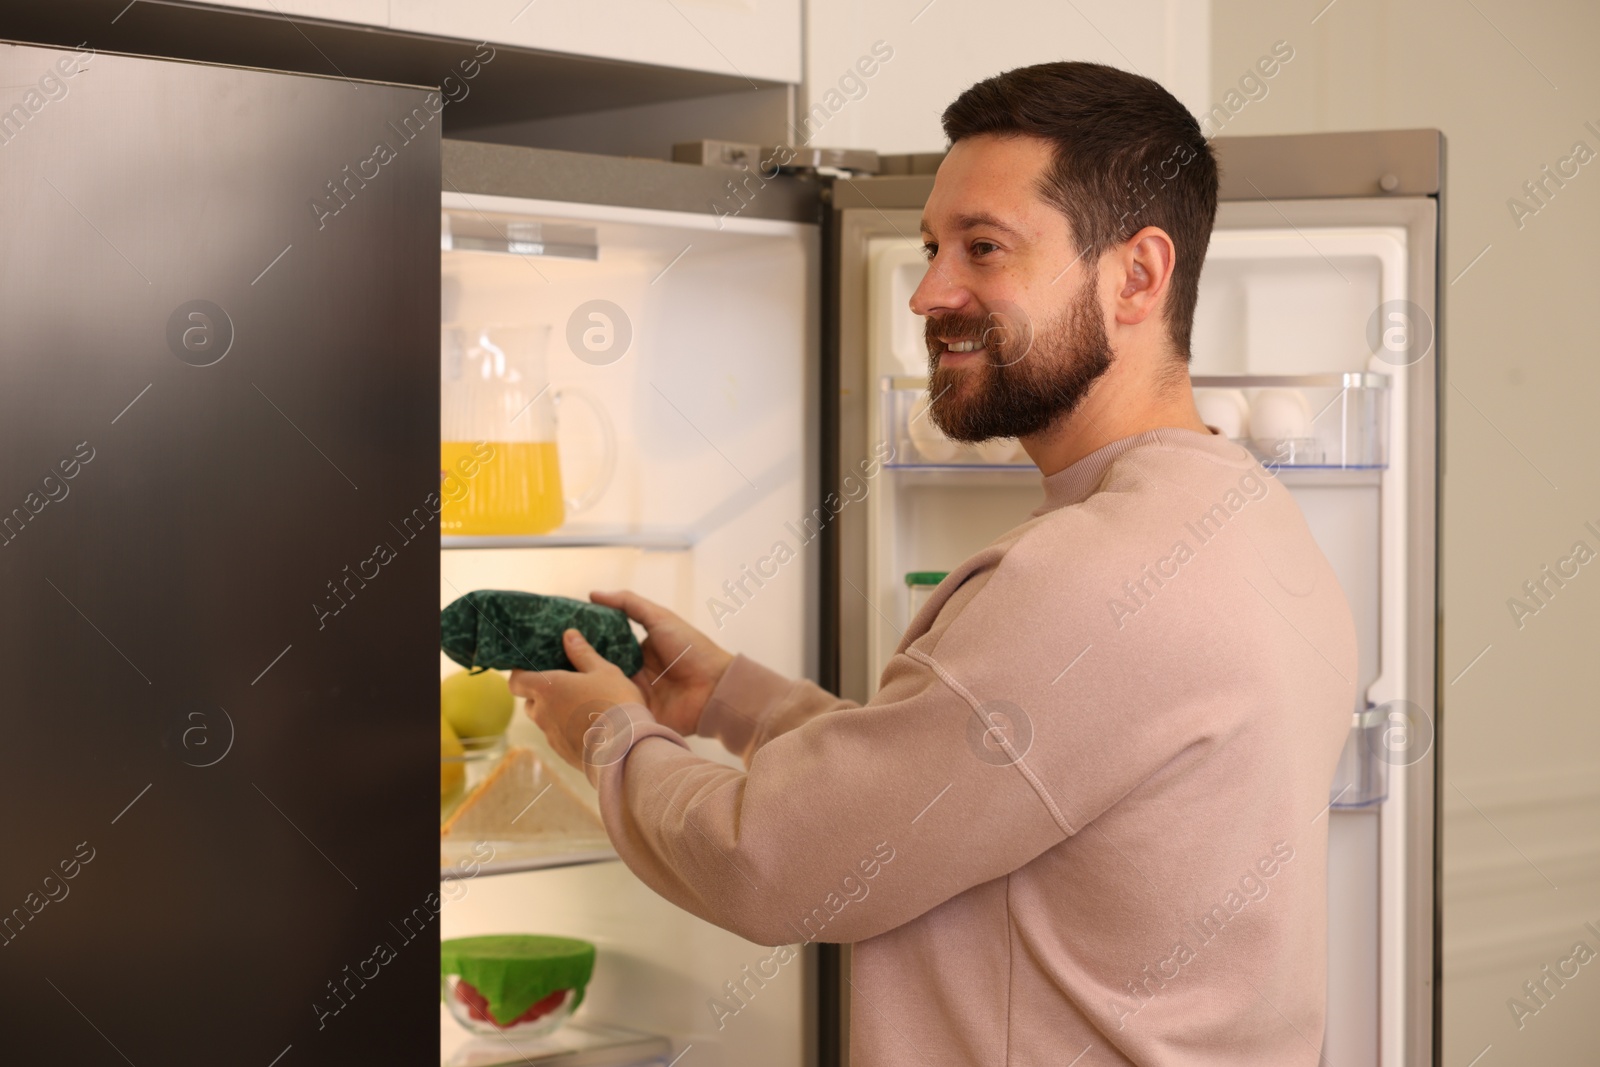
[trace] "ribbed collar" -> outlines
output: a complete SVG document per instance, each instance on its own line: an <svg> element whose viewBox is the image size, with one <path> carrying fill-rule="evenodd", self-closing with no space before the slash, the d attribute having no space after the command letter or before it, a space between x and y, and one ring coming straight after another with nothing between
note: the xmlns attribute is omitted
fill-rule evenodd
<svg viewBox="0 0 1600 1067"><path fill-rule="evenodd" d="M1099 487L1110 465L1116 458L1133 449L1148 445L1158 445L1168 448L1193 449L1226 461L1233 465L1248 466L1253 460L1247 451L1214 430L1209 434L1173 427L1163 427L1150 430L1109 443L1056 473L1043 477L1044 503L1031 514L1037 516L1058 508L1079 503L1091 496Z"/></svg>

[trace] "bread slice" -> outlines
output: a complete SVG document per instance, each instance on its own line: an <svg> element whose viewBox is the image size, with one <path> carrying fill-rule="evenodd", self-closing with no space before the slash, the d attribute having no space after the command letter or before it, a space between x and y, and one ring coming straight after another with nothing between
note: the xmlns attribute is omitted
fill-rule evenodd
<svg viewBox="0 0 1600 1067"><path fill-rule="evenodd" d="M497 766L461 803L441 826L441 838L478 841L512 841L541 840L591 843L608 841L599 817L586 802L562 782L541 762L530 747L512 747Z"/></svg>

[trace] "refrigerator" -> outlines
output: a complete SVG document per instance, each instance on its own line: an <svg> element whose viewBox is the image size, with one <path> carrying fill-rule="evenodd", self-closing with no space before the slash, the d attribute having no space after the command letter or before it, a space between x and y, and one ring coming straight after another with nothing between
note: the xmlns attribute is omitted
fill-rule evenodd
<svg viewBox="0 0 1600 1067"><path fill-rule="evenodd" d="M671 163L438 139L438 99L428 89L7 45L5 89L23 110L0 114L0 173L9 189L4 330L9 488L17 515L5 544L11 694L5 784L20 819L0 887L21 910L4 973L17 1050L77 1062L443 1063L826 1065L848 1062L848 949L814 942L769 971L772 952L674 909L645 888L601 841L434 841L431 685L458 669L438 649L437 610L473 589L517 589L583 598L596 589L631 588L676 611L727 649L865 701L910 607L906 573L947 570L1038 505L1038 471L993 455L922 457L909 439L860 496L845 479L898 432L926 363L906 301L918 278L917 220L936 157L881 161L904 174L779 173L763 150L730 166ZM1298 389L1319 403L1310 435L1320 461L1280 465L1357 610L1366 691L1330 810L1329 1060L1340 1065L1430 1063L1435 1022L1434 746L1415 740L1436 721L1434 597L1438 372L1437 287L1442 139L1431 131L1219 140L1225 196L1203 282L1193 373L1219 396ZM568 505L564 523L541 535L466 536L443 526L440 404L461 346L503 327L534 331ZM582 1008L542 1045L473 1037L440 998L438 939L502 932L582 937L598 949ZM593 814L594 793L519 712L505 743L531 749L563 793ZM691 739L695 752L734 764L714 743Z"/></svg>
<svg viewBox="0 0 1600 1067"><path fill-rule="evenodd" d="M591 589L633 587L677 611L725 647L865 702L914 609L906 577L950 570L1038 506L1040 474L1023 457L933 442L912 422L927 379L921 323L906 305L925 268L917 233L938 156L882 158L878 175L774 174L759 146L687 145L679 157L710 161L695 167L446 142L444 228L491 234L516 224L586 227L594 258L539 261L538 277L511 256L489 262L473 248L445 251L446 316L477 323L514 313L552 326L550 377L606 397L621 435L614 474L602 503L534 544L445 538L441 604L474 587L530 588L582 597ZM1435 1026L1435 610L1439 345L1436 277L1444 142L1434 130L1216 140L1224 176L1221 208L1203 276L1192 375L1210 404L1288 394L1306 403L1304 437L1263 458L1300 505L1349 598L1360 634L1361 698L1329 802L1328 1062L1389 1067L1432 1062ZM845 1064L849 1038L849 948L818 943L803 946L798 965L757 986L741 978L770 952L669 908L614 861L507 856L486 863L441 915L445 936L556 927L600 944L589 1017L665 1040L606 1062ZM578 481L599 477L603 436L576 411L559 444ZM632 338L626 355L588 358L574 337L620 313ZM508 1050L472 1045L441 1022L446 1063L508 1062ZM796 551L774 577L756 566L781 540ZM541 743L525 723L512 729L521 744ZM728 761L714 745L693 740L697 753Z"/></svg>

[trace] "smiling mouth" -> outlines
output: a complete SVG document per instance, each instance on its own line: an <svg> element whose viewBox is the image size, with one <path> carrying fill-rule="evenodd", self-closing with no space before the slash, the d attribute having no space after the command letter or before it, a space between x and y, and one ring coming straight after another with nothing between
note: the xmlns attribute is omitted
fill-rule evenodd
<svg viewBox="0 0 1600 1067"><path fill-rule="evenodd" d="M954 354L969 353L982 350L984 346L980 338L955 342L945 342L944 353Z"/></svg>

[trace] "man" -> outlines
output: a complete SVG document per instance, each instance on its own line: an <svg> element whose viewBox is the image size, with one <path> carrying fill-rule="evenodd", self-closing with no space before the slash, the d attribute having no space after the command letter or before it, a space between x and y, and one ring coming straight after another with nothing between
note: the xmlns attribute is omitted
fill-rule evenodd
<svg viewBox="0 0 1600 1067"><path fill-rule="evenodd" d="M852 1062L862 1065L1315 1065L1324 1027L1328 789L1356 702L1356 635L1345 598L1293 500L1245 450L1210 430L1196 414L1186 366L1200 271L1217 205L1216 164L1194 118L1155 82L1099 65L1062 62L1015 70L972 86L943 115L950 144L922 223L930 267L911 304L926 319L933 420L957 440L1017 436L1043 474L1043 502L1029 518L955 569L912 622L870 702L862 707L723 651L675 615L633 594L594 594L647 628L646 669L631 682L569 632L567 651L580 671L512 676L557 751L587 766L618 853L647 884L679 906L758 943L852 942ZM717 738L746 762L744 772L695 757L681 740L690 733ZM589 712L609 707L596 732Z"/></svg>

